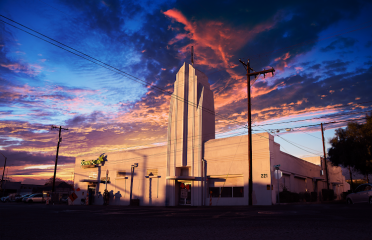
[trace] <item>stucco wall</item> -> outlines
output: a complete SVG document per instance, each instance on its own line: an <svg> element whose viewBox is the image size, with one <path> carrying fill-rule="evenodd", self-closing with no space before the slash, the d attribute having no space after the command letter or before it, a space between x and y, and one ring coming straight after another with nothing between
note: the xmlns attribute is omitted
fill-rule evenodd
<svg viewBox="0 0 372 240"><path fill-rule="evenodd" d="M80 205L80 200L83 196L82 193L87 194L88 182L80 182L89 179L98 181L106 176L106 170L109 170L109 175L110 181L106 186L111 195L110 204L117 205L128 205L130 192L131 172L131 165L137 162L139 167L135 168L133 182L133 194L132 199L140 198L140 205L149 205L156 206L165 205L165 188L166 166L166 159L167 149L165 145L164 147L159 147L136 150L117 152L107 153L107 160L103 166L92 168L81 168L80 164L81 160L90 160L97 159L100 154L77 157L75 161L75 178L74 182L75 188L80 188L80 191L76 192L79 198L73 202ZM102 194L105 188L104 182L97 183L96 191L95 204L103 204ZM146 177L148 169L157 169L158 173L158 178L150 178ZM125 172L127 176L117 176L118 172ZM150 187L151 180L151 189Z"/></svg>
<svg viewBox="0 0 372 240"><path fill-rule="evenodd" d="M207 175L211 177L211 181L206 185L209 187L244 187L244 197L240 198L228 198L218 197L212 198L212 205L248 205L248 148L247 146L248 136L246 135L227 138L210 140L205 143L205 153L204 158L207 163ZM269 169L270 163L269 141L270 135L264 132L263 134L256 134L252 135L253 141L252 145L253 149L253 172L252 176L253 180L253 204L258 204L262 205L271 204L270 198L271 194L271 190L267 190L267 185L270 185L270 180L271 174ZM207 188L207 192L205 200L208 206L210 199Z"/></svg>

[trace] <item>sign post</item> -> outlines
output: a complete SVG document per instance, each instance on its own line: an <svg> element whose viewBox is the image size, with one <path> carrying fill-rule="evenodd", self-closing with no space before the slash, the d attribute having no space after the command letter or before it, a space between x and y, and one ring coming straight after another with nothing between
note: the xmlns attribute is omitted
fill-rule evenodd
<svg viewBox="0 0 372 240"><path fill-rule="evenodd" d="M282 176L282 172L279 169L280 165L276 165L274 166L275 170L275 174L274 175L277 180L278 186L277 199L277 203L280 203L279 193L280 191L279 184L279 180Z"/></svg>
<svg viewBox="0 0 372 240"><path fill-rule="evenodd" d="M105 183L106 185L105 188L107 192L107 187L108 175L109 171L107 169L106 172L106 180Z"/></svg>

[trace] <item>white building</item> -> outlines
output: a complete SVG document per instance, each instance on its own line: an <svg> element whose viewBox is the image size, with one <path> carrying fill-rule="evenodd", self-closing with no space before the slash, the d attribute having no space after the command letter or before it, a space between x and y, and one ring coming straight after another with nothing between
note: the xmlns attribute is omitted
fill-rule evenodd
<svg viewBox="0 0 372 240"><path fill-rule="evenodd" d="M106 173L108 169L108 179L107 188L110 193L110 204L128 205L132 185L132 199L139 199L140 205L157 206L166 206L189 205L193 206L238 205L248 205L248 158L247 135L219 139L215 139L215 123L213 94L210 88L207 76L189 64L184 64L177 74L170 106L168 129L168 145L164 146L136 150L106 153L107 157L102 161L91 162L99 156L89 155L75 158L75 188L81 188L77 193L79 199L85 199L88 190L93 204L103 204L102 194L105 188ZM300 159L280 151L280 145L274 142L274 136L266 133L252 135L253 141L253 200L252 205L271 205L277 202L278 183L274 176L274 165L280 164L280 168L283 174L279 181L279 191L287 190L293 192L315 192L319 193L326 188L325 176L321 174L321 158ZM341 168L329 166L329 182L338 196L343 192L349 190L349 186L341 172ZM133 179L131 175L131 169L134 169ZM139 165L132 168L135 163Z"/></svg>

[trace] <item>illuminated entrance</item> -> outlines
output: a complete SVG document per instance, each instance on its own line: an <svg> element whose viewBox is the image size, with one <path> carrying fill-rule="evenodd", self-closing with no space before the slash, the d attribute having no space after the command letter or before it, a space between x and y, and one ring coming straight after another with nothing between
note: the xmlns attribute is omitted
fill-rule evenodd
<svg viewBox="0 0 372 240"><path fill-rule="evenodd" d="M179 205L191 205L191 182L181 181L179 181L179 202L178 200Z"/></svg>

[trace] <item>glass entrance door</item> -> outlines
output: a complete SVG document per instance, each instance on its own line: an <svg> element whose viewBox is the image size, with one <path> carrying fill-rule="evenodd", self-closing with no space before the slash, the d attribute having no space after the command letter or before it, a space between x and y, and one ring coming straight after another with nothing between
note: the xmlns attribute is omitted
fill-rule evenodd
<svg viewBox="0 0 372 240"><path fill-rule="evenodd" d="M96 185L88 185L88 189L89 205L90 205L94 204L94 200L96 188Z"/></svg>
<svg viewBox="0 0 372 240"><path fill-rule="evenodd" d="M180 182L179 185L180 186L179 193L179 205L191 205L191 182Z"/></svg>

